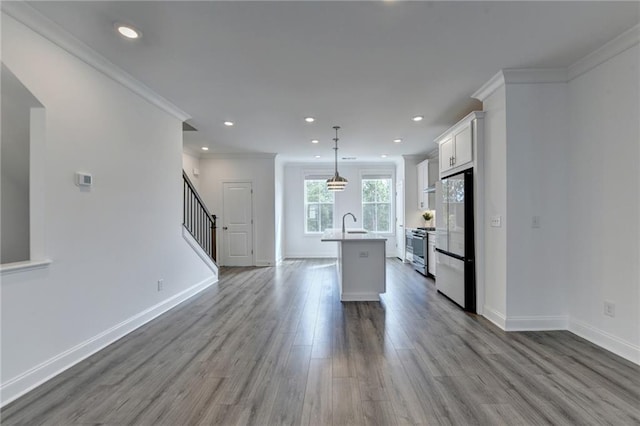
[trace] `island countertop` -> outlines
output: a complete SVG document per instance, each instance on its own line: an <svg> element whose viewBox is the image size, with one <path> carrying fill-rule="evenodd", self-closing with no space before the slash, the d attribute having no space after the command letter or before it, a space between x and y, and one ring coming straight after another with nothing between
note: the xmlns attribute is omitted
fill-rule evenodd
<svg viewBox="0 0 640 426"><path fill-rule="evenodd" d="M362 229L356 229L353 228L345 230L348 232L342 233L341 229L327 229L322 236L321 241L325 242L334 241L338 242L353 241L386 241L387 239L376 234L372 234L367 232ZM353 233L354 230L357 233Z"/></svg>

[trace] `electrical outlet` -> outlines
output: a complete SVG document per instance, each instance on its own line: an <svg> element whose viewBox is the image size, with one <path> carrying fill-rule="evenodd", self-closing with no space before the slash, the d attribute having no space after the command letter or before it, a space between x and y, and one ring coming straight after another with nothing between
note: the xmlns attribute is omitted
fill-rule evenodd
<svg viewBox="0 0 640 426"><path fill-rule="evenodd" d="M164 285L164 281L163 279L159 279L157 282L157 291L159 292L163 290Z"/></svg>
<svg viewBox="0 0 640 426"><path fill-rule="evenodd" d="M540 228L540 216L536 215L532 216L532 228Z"/></svg>
<svg viewBox="0 0 640 426"><path fill-rule="evenodd" d="M607 316L611 317L615 317L615 305L613 302L605 301L604 304L604 314Z"/></svg>
<svg viewBox="0 0 640 426"><path fill-rule="evenodd" d="M491 227L501 227L501 217L500 215L496 215L496 216L491 217Z"/></svg>

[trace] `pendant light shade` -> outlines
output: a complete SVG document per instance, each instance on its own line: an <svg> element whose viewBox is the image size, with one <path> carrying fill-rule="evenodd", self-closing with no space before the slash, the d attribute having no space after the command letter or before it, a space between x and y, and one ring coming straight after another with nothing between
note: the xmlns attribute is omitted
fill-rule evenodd
<svg viewBox="0 0 640 426"><path fill-rule="evenodd" d="M347 179L339 175L337 167L338 155L338 134L339 126L334 126L336 137L334 138L335 144L334 150L335 154L335 173L333 177L327 180L327 189L330 191L343 191L348 183Z"/></svg>

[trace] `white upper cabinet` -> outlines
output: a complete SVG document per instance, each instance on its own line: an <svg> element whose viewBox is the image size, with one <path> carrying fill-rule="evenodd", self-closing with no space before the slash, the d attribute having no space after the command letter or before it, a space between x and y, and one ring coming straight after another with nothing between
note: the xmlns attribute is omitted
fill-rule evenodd
<svg viewBox="0 0 640 426"><path fill-rule="evenodd" d="M434 187L435 183L438 179L438 163L434 160L426 159L417 165L417 170L418 210L433 210L435 207L435 197L433 192L427 192L428 189Z"/></svg>
<svg viewBox="0 0 640 426"><path fill-rule="evenodd" d="M461 171L473 166L474 156L474 148L476 135L474 130L477 120L482 120L484 116L484 112L476 111L468 115L463 119L440 136L436 141L439 145L439 152L440 178L456 172Z"/></svg>
<svg viewBox="0 0 640 426"><path fill-rule="evenodd" d="M417 165L417 172L418 210L424 210L428 209L428 198L426 193L424 192L428 185L429 167L428 160L425 160Z"/></svg>
<svg viewBox="0 0 640 426"><path fill-rule="evenodd" d="M450 134L448 138L443 139L439 146L439 163L441 172L448 170L452 167L452 160L454 156L453 143L453 139Z"/></svg>
<svg viewBox="0 0 640 426"><path fill-rule="evenodd" d="M453 145L454 149L453 162L453 166L461 166L469 163L473 161L472 132L471 125L463 127L453 134Z"/></svg>

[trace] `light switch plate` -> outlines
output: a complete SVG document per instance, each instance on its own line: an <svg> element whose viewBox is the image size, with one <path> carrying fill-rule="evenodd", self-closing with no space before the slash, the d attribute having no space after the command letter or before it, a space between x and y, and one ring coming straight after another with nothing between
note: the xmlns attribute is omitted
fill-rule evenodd
<svg viewBox="0 0 640 426"><path fill-rule="evenodd" d="M81 172L76 172L76 185L81 186L89 187L91 186L93 182L92 175L87 173Z"/></svg>
<svg viewBox="0 0 640 426"><path fill-rule="evenodd" d="M540 228L540 216L536 215L532 216L532 229L533 227L535 229Z"/></svg>
<svg viewBox="0 0 640 426"><path fill-rule="evenodd" d="M604 315L611 317L615 317L615 304L612 302L608 301L604 301Z"/></svg>
<svg viewBox="0 0 640 426"><path fill-rule="evenodd" d="M500 215L496 215L491 218L491 226L494 227L501 227L501 217Z"/></svg>

